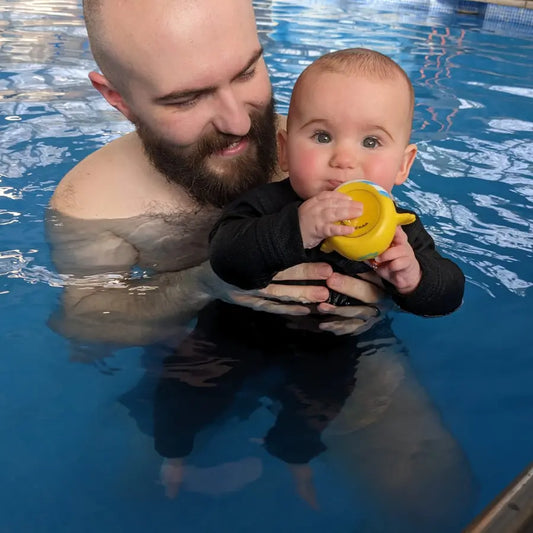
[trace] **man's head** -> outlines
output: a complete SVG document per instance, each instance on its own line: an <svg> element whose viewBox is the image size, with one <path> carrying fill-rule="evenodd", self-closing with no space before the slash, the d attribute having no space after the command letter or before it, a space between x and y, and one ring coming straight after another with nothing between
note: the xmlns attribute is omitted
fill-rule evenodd
<svg viewBox="0 0 533 533"><path fill-rule="evenodd" d="M286 132L280 133L280 167L289 172L294 189L303 198L308 198L324 190L332 190L342 183L355 179L365 179L373 181L390 191L394 185L402 183L407 177L416 153L416 145L409 144L414 106L414 92L408 76L394 61L379 52L360 48L339 51L324 55L306 68L296 82L291 99Z"/></svg>
<svg viewBox="0 0 533 533"><path fill-rule="evenodd" d="M268 181L275 165L275 130L270 83L257 34L252 2L245 0L84 0L84 11L92 52L103 74L92 72L90 78L93 84L109 102L135 124L149 156L156 168L172 180L186 188L199 202L220 205L252 184ZM219 187L206 194L201 183L217 183Z"/></svg>

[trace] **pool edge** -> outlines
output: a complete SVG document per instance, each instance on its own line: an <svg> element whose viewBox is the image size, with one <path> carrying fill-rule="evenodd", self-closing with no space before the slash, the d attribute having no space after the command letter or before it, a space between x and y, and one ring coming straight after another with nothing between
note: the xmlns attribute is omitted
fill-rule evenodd
<svg viewBox="0 0 533 533"><path fill-rule="evenodd" d="M533 462L522 473L465 529L463 533L527 533L533 531Z"/></svg>

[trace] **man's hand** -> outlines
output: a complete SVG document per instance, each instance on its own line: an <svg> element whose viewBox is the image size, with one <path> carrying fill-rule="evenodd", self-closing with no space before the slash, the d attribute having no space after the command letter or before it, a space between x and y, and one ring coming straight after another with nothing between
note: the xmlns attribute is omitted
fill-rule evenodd
<svg viewBox="0 0 533 533"><path fill-rule="evenodd" d="M375 259L371 264L379 276L393 284L400 294L408 294L417 288L421 279L421 270L412 248L408 241L407 236L401 227L397 226L394 238L389 248Z"/></svg>
<svg viewBox="0 0 533 533"><path fill-rule="evenodd" d="M327 286L333 290L364 302L369 305L346 306L338 307L325 302L318 304L317 311L325 316L325 320L318 325L321 331L328 331L337 335L353 335L362 333L370 328L384 316L379 311L377 307L384 295L380 278L372 272L360 274L360 279L333 272L327 279Z"/></svg>
<svg viewBox="0 0 533 533"><path fill-rule="evenodd" d="M272 283L263 289L248 291L241 290L220 280L210 269L211 276L205 278L207 286L207 291L215 297L227 302L274 314L283 314L299 316L310 314L311 310L308 304L318 304L326 301L329 297L329 291L326 286ZM280 281L287 281L327 280L333 273L331 266L325 263L304 263L290 268L278 274L273 280Z"/></svg>
<svg viewBox="0 0 533 533"><path fill-rule="evenodd" d="M297 316L310 315L313 307L325 317L318 326L321 330L331 332L337 335L358 334L370 328L379 318L379 312L375 306L383 297L380 278L372 272L360 276L366 279L359 279L333 272L332 267L326 263L305 263L290 268L278 274L274 280L287 282L296 281L324 280L327 286L272 283L264 289L253 291L243 291L221 281L213 274L216 281L215 297L228 302L271 313ZM326 302L330 296L328 288L357 299L370 305L349 306L337 307Z"/></svg>
<svg viewBox="0 0 533 533"><path fill-rule="evenodd" d="M353 227L348 225L337 224L337 222L360 217L363 211L363 205L359 202L355 202L348 196L342 193L335 191L323 191L317 195L303 202L298 209L300 229L304 248L308 249L319 245L322 240L328 237L340 235L348 235L353 232Z"/></svg>

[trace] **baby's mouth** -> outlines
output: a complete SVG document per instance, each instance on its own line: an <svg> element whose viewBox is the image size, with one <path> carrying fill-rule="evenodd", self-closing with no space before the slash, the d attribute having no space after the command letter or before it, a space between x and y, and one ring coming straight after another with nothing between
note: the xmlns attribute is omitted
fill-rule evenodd
<svg viewBox="0 0 533 533"><path fill-rule="evenodd" d="M328 183L331 188L331 190L334 190L345 182L342 182L344 181L331 179L327 181L329 182Z"/></svg>

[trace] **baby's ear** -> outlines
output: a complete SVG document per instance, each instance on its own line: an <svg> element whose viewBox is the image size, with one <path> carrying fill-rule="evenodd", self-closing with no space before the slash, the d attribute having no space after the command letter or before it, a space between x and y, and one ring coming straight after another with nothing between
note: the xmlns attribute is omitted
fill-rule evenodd
<svg viewBox="0 0 533 533"><path fill-rule="evenodd" d="M278 162L280 169L284 172L288 172L288 165L287 142L287 131L284 129L279 129L277 135L278 157Z"/></svg>
<svg viewBox="0 0 533 533"><path fill-rule="evenodd" d="M417 146L414 144L410 144L405 148L404 152L401 165L395 180L395 185L399 185L403 183L407 178L409 176L410 170L415 159L417 151Z"/></svg>

